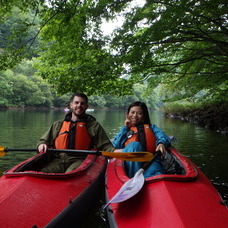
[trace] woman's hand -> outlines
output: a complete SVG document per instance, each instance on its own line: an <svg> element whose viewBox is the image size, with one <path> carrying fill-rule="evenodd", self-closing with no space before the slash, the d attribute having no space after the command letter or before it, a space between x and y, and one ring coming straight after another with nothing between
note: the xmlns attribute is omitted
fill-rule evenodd
<svg viewBox="0 0 228 228"><path fill-rule="evenodd" d="M167 152L165 147L164 144L160 143L159 143L156 148L156 151L161 151L162 155L165 155L166 153Z"/></svg>
<svg viewBox="0 0 228 228"><path fill-rule="evenodd" d="M46 153L47 149L48 148L46 144L40 144L37 149L38 149L39 153Z"/></svg>
<svg viewBox="0 0 228 228"><path fill-rule="evenodd" d="M132 124L129 118L128 119L128 114L126 114L126 118L124 124L127 128L129 128L133 125Z"/></svg>

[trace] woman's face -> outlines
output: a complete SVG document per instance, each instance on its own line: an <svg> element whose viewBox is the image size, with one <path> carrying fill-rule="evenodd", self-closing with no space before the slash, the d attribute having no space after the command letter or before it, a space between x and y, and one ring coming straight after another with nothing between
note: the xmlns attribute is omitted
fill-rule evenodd
<svg viewBox="0 0 228 228"><path fill-rule="evenodd" d="M143 109L139 106L136 106L132 107L127 115L127 117L131 122L133 126L138 124L139 123L144 121L144 116Z"/></svg>

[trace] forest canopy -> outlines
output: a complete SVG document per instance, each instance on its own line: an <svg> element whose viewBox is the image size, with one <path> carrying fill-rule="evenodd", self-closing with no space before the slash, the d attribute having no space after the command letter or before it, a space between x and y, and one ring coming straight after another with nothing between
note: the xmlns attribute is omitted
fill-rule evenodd
<svg viewBox="0 0 228 228"><path fill-rule="evenodd" d="M228 22L227 1L221 0L209 0L205 1L197 0L134 1L126 0L49 0L45 1L35 0L7 0L1 1L0 14L0 70L5 70L12 67L24 58L36 57L37 74L52 84L60 94L77 91L85 91L88 95L105 94L124 95L132 93L133 87L136 83L146 85L148 95L155 88L160 91L163 100L177 100L188 99L192 101L197 100L213 100L221 102L227 100L228 76L228 31L227 26ZM113 31L110 35L106 35L102 29L103 23L112 22L120 17L123 23Z"/></svg>

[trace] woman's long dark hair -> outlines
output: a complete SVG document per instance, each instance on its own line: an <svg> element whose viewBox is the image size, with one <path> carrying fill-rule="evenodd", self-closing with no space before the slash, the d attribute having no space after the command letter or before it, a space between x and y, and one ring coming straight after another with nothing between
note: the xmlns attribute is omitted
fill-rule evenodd
<svg viewBox="0 0 228 228"><path fill-rule="evenodd" d="M128 113L129 113L131 108L136 106L140 106L142 108L144 117L144 121L143 124L151 124L148 110L147 106L144 102L136 101L129 105L127 112Z"/></svg>

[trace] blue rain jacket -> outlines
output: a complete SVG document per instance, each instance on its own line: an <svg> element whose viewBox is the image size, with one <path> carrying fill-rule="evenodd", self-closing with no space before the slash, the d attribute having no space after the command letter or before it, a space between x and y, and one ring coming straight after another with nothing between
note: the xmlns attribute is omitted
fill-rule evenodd
<svg viewBox="0 0 228 228"><path fill-rule="evenodd" d="M130 129L125 126L123 126L120 130L120 131L116 136L113 142L113 146L117 149L123 149L122 152L138 152L142 151L142 146L140 142L132 142L125 147L124 143L127 139L127 133ZM164 173L163 167L161 161L161 156L157 156L154 160L150 167L146 170L145 169L144 176L146 178L152 176L158 175ZM162 130L155 125L154 124L150 126L150 127L156 138L156 146L160 143L164 144L166 148L170 147L171 144L170 139ZM138 162L126 161L124 162L125 168L127 173L130 178L133 177L136 172L142 167L144 163L142 162Z"/></svg>

